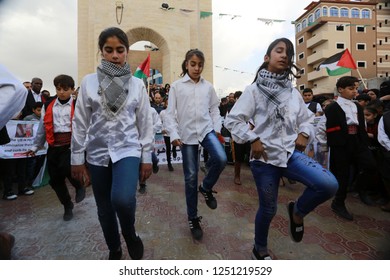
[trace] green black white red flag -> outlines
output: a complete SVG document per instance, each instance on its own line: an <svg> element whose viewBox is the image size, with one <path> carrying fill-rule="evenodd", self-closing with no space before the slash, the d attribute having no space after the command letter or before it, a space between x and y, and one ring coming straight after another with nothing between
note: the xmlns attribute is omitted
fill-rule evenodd
<svg viewBox="0 0 390 280"><path fill-rule="evenodd" d="M345 50L330 57L321 63L318 67L318 69L325 68L326 68L327 72L329 76L335 76L344 74L354 69L356 70L357 68L356 64L350 53L348 49L345 49Z"/></svg>
<svg viewBox="0 0 390 280"><path fill-rule="evenodd" d="M150 53L149 53L147 58L138 66L134 74L134 76L141 79L146 78L150 76Z"/></svg>

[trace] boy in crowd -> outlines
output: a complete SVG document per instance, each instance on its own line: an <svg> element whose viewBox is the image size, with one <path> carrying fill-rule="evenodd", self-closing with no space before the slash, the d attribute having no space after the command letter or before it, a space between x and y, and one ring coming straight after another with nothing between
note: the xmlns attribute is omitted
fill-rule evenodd
<svg viewBox="0 0 390 280"><path fill-rule="evenodd" d="M376 164L371 152L368 148L368 138L365 126L365 121L362 107L352 100L357 96L358 92L359 81L356 77L350 76L344 76L339 79L336 84L337 91L340 95L337 100L328 106L325 111L325 117L320 120L317 126L317 140L324 146L328 145L330 148L330 170L335 176L339 184L339 188L331 205L332 210L339 216L348 220L353 220L353 216L350 214L345 205L351 173L350 170L352 164L356 169L356 188L363 203L367 198L367 189L372 181L372 174L375 174Z"/></svg>
<svg viewBox="0 0 390 280"><path fill-rule="evenodd" d="M27 116L22 120L26 121L39 121L41 117L41 112L43 105L43 103L41 102L36 102L32 108L32 111L33 113Z"/></svg>
<svg viewBox="0 0 390 280"><path fill-rule="evenodd" d="M321 116L323 113L321 106L319 103L313 101L313 97L314 97L312 89L308 88L305 88L302 93L303 98L306 105L309 110L316 116Z"/></svg>
<svg viewBox="0 0 390 280"><path fill-rule="evenodd" d="M27 152L28 155L35 156L35 152L44 145L47 140L49 147L47 153L47 158L48 170L50 178L50 184L56 193L59 200L64 207L64 212L63 219L66 221L72 220L73 216L72 208L74 207L65 181L66 177L76 189L75 203L81 202L85 197L85 187L78 181L72 178L71 174L70 153L71 131L75 102L71 95L75 89L75 84L73 78L67 75L60 75L54 78L54 85L56 89L57 97L46 103L42 111L42 115L33 148Z"/></svg>

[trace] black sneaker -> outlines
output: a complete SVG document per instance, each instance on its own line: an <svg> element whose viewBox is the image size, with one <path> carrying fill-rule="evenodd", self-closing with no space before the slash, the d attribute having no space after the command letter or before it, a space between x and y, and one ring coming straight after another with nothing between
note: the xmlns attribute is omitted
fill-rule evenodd
<svg viewBox="0 0 390 280"><path fill-rule="evenodd" d="M80 187L82 188L76 189L76 191L75 202L78 203L84 200L86 193L86 188L84 187Z"/></svg>
<svg viewBox="0 0 390 280"><path fill-rule="evenodd" d="M144 248L143 243L139 236L138 235L134 237L125 237L125 239L130 257L134 260L138 260L142 259L144 251Z"/></svg>
<svg viewBox="0 0 390 280"><path fill-rule="evenodd" d="M292 201L288 203L287 207L289 218L289 234L291 238L294 242L299 242L302 240L304 232L304 225L295 223L293 219L293 213L295 202L292 202Z"/></svg>
<svg viewBox="0 0 390 280"><path fill-rule="evenodd" d="M188 220L191 233L194 239L199 240L201 240L203 236L203 232L201 226L200 227L200 222L202 218L202 216L199 216L199 217L192 219L190 219Z"/></svg>
<svg viewBox="0 0 390 280"><path fill-rule="evenodd" d="M140 184L139 193L144 194L146 191L146 184Z"/></svg>
<svg viewBox="0 0 390 280"><path fill-rule="evenodd" d="M272 258L269 254L261 255L259 254L255 248L254 246L252 252L251 258L252 256L252 260L272 260Z"/></svg>
<svg viewBox="0 0 390 280"><path fill-rule="evenodd" d="M34 190L31 188L27 187L25 188L21 191L18 193L21 195L32 195L34 194Z"/></svg>
<svg viewBox="0 0 390 280"><path fill-rule="evenodd" d="M217 207L217 201L213 195L213 193L217 193L217 192L212 190L210 191L204 191L204 188L203 190L202 185L200 185L199 188L199 192L204 196L205 200L205 201L207 205L210 209L216 209Z"/></svg>
<svg viewBox="0 0 390 280"><path fill-rule="evenodd" d="M15 194L11 191L8 192L3 195L3 199L6 200L13 200L17 199L17 195Z"/></svg>
<svg viewBox="0 0 390 280"><path fill-rule="evenodd" d="M120 250L114 251L110 251L109 254L109 258L107 259L112 260L121 260L122 254L122 250L120 246L119 249Z"/></svg>
<svg viewBox="0 0 390 280"><path fill-rule="evenodd" d="M63 220L66 221L70 221L73 217L73 212L72 210L74 206L73 207L73 203L70 203L72 204L66 207L64 207L64 211Z"/></svg>
<svg viewBox="0 0 390 280"><path fill-rule="evenodd" d="M337 214L340 218L341 217L350 221L353 221L353 216L349 213L344 204L338 204L333 201L331 205L332 211Z"/></svg>

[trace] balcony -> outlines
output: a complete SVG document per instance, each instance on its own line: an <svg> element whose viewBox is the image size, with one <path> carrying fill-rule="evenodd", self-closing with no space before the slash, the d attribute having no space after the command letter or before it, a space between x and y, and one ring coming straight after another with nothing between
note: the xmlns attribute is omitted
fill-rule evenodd
<svg viewBox="0 0 390 280"><path fill-rule="evenodd" d="M307 64L311 65L321 61L324 60L332 55L332 53L328 50L321 50L307 57Z"/></svg>
<svg viewBox="0 0 390 280"><path fill-rule="evenodd" d="M323 68L318 71L314 70L314 71L308 73L307 78L308 81L311 82L320 79L328 77L328 76L327 72L325 68Z"/></svg>
<svg viewBox="0 0 390 280"><path fill-rule="evenodd" d="M311 49L317 46L322 44L327 41L328 41L326 34L322 33L318 34L317 34L311 38L307 40L306 45L308 49Z"/></svg>

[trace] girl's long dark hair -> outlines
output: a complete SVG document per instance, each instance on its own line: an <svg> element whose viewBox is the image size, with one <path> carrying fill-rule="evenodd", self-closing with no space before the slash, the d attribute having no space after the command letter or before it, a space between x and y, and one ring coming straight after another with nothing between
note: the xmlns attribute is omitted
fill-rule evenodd
<svg viewBox="0 0 390 280"><path fill-rule="evenodd" d="M180 75L181 77L186 76L184 75L188 73L188 71L186 68L186 63L190 60L193 55L197 56L203 63L204 65L205 61L205 58L203 52L197 49L192 49L188 51L187 52L184 60L182 63L182 72Z"/></svg>
<svg viewBox="0 0 390 280"><path fill-rule="evenodd" d="M288 58L288 66L286 72L287 76L291 77L292 76L299 79L300 75L299 74L301 70L298 66L295 65L293 61L294 55L294 47L292 43L289 39L285 38L278 38L271 43L268 48L266 54L270 57L272 51L279 42L284 42L286 45L286 50ZM267 69L269 62L263 62L262 64L256 73L253 83L256 81L259 72L263 69ZM296 73L292 70L294 68Z"/></svg>

